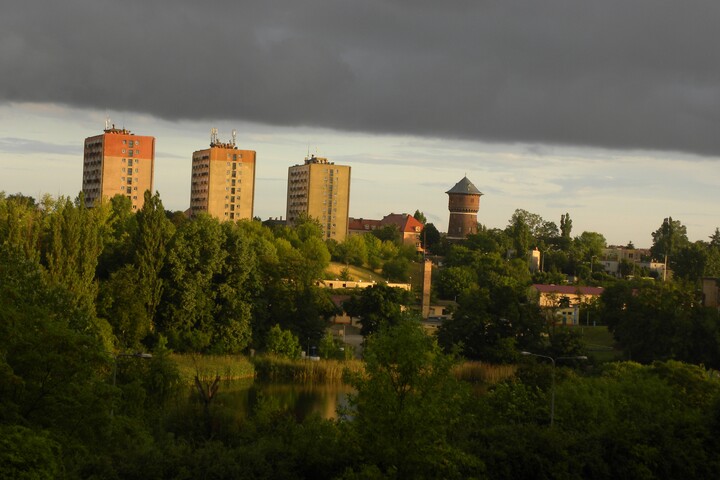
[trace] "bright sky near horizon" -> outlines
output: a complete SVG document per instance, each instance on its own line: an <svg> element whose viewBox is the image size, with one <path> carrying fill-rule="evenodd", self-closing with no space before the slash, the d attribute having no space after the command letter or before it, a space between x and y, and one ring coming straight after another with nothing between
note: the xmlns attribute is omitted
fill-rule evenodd
<svg viewBox="0 0 720 480"><path fill-rule="evenodd" d="M160 0L156 3L77 0L60 1L12 2L0 18L0 191L75 196L82 186L82 140L102 131L106 116L135 133L157 137L155 184L168 210L188 208L191 153L208 145L210 128L218 127L222 141L238 130L238 147L257 150L255 214L263 218L285 216L287 167L302 162L308 151L352 167L350 216L372 218L419 209L443 232L447 227L447 191L465 175L484 193L478 220L489 227L504 228L517 207L558 223L563 212L572 215L574 236L585 230L601 232L610 243L647 247L664 217L671 216L687 226L690 240L705 240L720 223L720 72L715 46L720 40L720 4L708 0L689 3L609 0L580 6L572 0L499 2L395 0L225 1Z"/></svg>

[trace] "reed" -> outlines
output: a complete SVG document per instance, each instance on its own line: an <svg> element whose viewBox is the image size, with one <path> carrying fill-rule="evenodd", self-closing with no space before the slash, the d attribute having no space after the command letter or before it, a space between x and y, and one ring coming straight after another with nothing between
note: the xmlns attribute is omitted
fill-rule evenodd
<svg viewBox="0 0 720 480"><path fill-rule="evenodd" d="M293 360L272 355L260 355L252 359L255 369L256 378L263 381L303 383L343 383L343 374L346 369L355 372L363 370L363 363L358 360L339 361L335 360L327 360L313 361L305 359Z"/></svg>
<svg viewBox="0 0 720 480"><path fill-rule="evenodd" d="M453 373L457 379L469 382L480 383L488 385L493 385L514 376L517 368L517 365L500 365L492 364L476 361L467 361L456 365L453 369Z"/></svg>
<svg viewBox="0 0 720 480"><path fill-rule="evenodd" d="M171 354L170 357L176 364L183 382L188 383L192 383L197 375L200 379L220 377L223 381L253 378L255 374L253 363L245 356L241 355L211 355L189 354Z"/></svg>

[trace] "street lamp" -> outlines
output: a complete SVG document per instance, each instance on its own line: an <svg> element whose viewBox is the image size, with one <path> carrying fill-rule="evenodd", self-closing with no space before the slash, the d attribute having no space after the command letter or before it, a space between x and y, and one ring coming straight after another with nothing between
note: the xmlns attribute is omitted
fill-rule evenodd
<svg viewBox="0 0 720 480"><path fill-rule="evenodd" d="M116 386L117 368L118 358L123 357L130 357L146 359L150 359L154 356L150 353L138 352L133 353L119 353L114 355L113 381L113 390ZM114 400L111 409L110 416L113 417L114 415Z"/></svg>
<svg viewBox="0 0 720 480"><path fill-rule="evenodd" d="M551 393L550 428L552 428L554 424L555 398L555 372L556 360L588 360L587 356L563 356L554 358L550 356L542 355L533 353L526 351L522 351L520 355L527 356L533 356L548 359L552 362L552 372L551 376L552 380Z"/></svg>

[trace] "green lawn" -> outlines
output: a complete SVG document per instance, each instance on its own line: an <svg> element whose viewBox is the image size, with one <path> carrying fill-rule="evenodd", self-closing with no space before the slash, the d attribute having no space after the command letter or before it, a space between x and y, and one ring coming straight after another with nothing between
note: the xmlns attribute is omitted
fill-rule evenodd
<svg viewBox="0 0 720 480"><path fill-rule="evenodd" d="M350 265L346 265L349 271L350 281L357 281L383 283L387 280L380 275L368 269ZM342 271L346 266L345 264L332 261L326 271L328 278L339 278Z"/></svg>
<svg viewBox="0 0 720 480"><path fill-rule="evenodd" d="M616 345L613 336L608 330L606 326L578 326L577 328L581 331L589 356L600 362L618 360L622 359L623 353Z"/></svg>

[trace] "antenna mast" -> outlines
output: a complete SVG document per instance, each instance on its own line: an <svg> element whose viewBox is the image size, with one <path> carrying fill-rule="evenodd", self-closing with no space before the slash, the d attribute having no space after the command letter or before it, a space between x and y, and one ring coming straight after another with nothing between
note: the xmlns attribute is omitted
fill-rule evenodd
<svg viewBox="0 0 720 480"><path fill-rule="evenodd" d="M212 128L211 130L210 145L211 147L216 145L218 142L218 132L217 128Z"/></svg>
<svg viewBox="0 0 720 480"><path fill-rule="evenodd" d="M236 142L237 132L234 128L232 131L232 146L234 147L236 146Z"/></svg>
<svg viewBox="0 0 720 480"><path fill-rule="evenodd" d="M105 125L105 130L109 130L110 129L111 121L110 117L107 115L106 114Z"/></svg>

